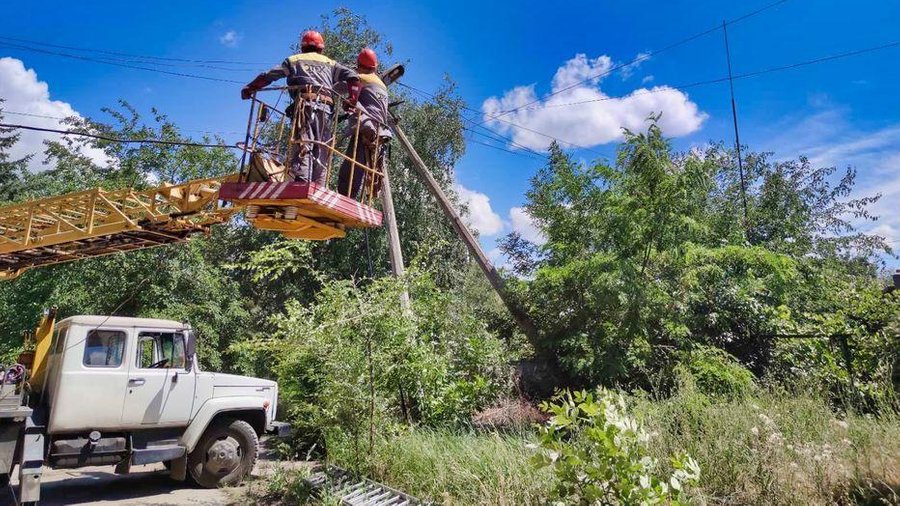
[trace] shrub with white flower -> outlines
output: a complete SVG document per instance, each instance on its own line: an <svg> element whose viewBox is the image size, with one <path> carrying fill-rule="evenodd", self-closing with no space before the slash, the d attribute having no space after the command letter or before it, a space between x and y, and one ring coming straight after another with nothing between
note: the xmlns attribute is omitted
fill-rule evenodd
<svg viewBox="0 0 900 506"><path fill-rule="evenodd" d="M535 459L539 466L552 466L556 480L552 492L557 504L593 505L598 504L682 504L686 502L685 488L699 483L700 470L698 464L688 455L673 456L671 460L674 471L668 478L657 476L657 462L649 456L646 447L649 437L646 432L627 412L624 399L620 394L601 388L594 392L578 391L559 394L550 402L542 403L541 408L550 415L550 420L540 430L540 452Z"/></svg>

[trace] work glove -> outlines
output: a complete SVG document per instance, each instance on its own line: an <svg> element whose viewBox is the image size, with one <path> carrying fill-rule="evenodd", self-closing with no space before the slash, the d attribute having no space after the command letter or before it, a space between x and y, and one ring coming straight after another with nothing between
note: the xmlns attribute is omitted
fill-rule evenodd
<svg viewBox="0 0 900 506"><path fill-rule="evenodd" d="M348 98L343 103L343 107L346 112L355 109L360 93L362 89L362 85L359 79L355 78L348 81Z"/></svg>

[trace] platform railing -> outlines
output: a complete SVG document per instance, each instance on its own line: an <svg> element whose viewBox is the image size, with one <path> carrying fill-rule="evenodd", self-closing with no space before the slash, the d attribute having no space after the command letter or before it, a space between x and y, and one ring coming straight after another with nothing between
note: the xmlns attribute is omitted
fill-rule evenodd
<svg viewBox="0 0 900 506"><path fill-rule="evenodd" d="M335 161L339 166L344 162L349 163L348 186L344 195L354 195L354 181L358 171L363 171L359 202L372 207L380 189L380 182L383 176L384 139L376 134L374 142L365 148L366 160L357 160L354 156L358 150L357 146L362 142L360 128L363 120L372 121L379 132L388 127L368 115L358 106L343 114L341 105L344 100L340 94L324 87L315 92L332 98L332 112L326 120L330 122L330 137L326 139L303 139L300 134L308 122L316 119L306 117L306 103L317 101L298 96L289 113L278 107L286 92L308 90L307 86L268 87L252 94L245 142L243 148L239 181L246 182L254 155L260 155L278 163L283 168L282 181L289 181L292 177L290 163L295 149L307 152L315 145L325 148L327 156L324 169L324 178L327 189L337 191L337 179L334 175ZM354 120L355 126L347 144L347 154L341 149L343 142L339 142L342 120L349 121ZM273 106L258 97L259 92L280 91L280 95Z"/></svg>

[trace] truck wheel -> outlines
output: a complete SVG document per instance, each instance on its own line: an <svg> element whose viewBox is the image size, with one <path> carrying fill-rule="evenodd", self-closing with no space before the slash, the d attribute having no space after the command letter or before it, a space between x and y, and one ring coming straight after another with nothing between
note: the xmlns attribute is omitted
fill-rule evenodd
<svg viewBox="0 0 900 506"><path fill-rule="evenodd" d="M207 488L238 485L252 470L256 462L258 450L258 437L252 426L243 420L228 419L213 424L205 432L195 448L188 456L188 469L191 476L200 486Z"/></svg>

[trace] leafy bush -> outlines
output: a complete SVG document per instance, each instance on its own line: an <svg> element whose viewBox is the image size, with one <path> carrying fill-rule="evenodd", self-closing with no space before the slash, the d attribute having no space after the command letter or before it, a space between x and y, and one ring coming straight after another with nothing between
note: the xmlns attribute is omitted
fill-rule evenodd
<svg viewBox="0 0 900 506"><path fill-rule="evenodd" d="M684 487L697 484L700 476L699 465L687 454L670 458L674 471L668 479L657 477L656 462L647 452L648 435L638 423L628 415L623 396L602 388L593 393L584 391L566 392L555 397L553 401L542 404L542 408L552 417L540 430L540 453L536 459L539 466L552 466L556 480L551 496L565 504L648 504L661 503L680 504L685 500Z"/></svg>
<svg viewBox="0 0 900 506"><path fill-rule="evenodd" d="M805 339L780 340L775 348L769 377L772 381L791 386L796 390L814 392L830 399L833 404L866 412L894 411L900 407L896 380L900 363L900 293L883 294L880 284L862 279L849 281L831 280L834 292L817 299L816 306L793 326L792 331L813 337Z"/></svg>
<svg viewBox="0 0 900 506"><path fill-rule="evenodd" d="M684 362L681 366L692 378L699 391L708 396L723 399L730 399L746 397L752 393L755 386L753 374L736 360L733 356L722 350L716 348L704 346L698 346L687 354Z"/></svg>
<svg viewBox="0 0 900 506"><path fill-rule="evenodd" d="M359 285L346 281L325 282L314 303L308 306L289 301L286 314L271 319L275 330L269 339L250 341L232 347L232 352L250 364L268 360L279 382L283 408L297 430L299 451L324 444L329 452L345 452L345 456L331 455L352 462L354 467L365 464L375 436L391 433L396 424L416 422L434 426L467 424L471 414L511 391L511 374L505 345L485 330L483 322L473 317L457 296L439 289L429 276L412 271L407 279L383 278ZM411 291L412 307L408 312L401 307L400 295L405 286Z"/></svg>

